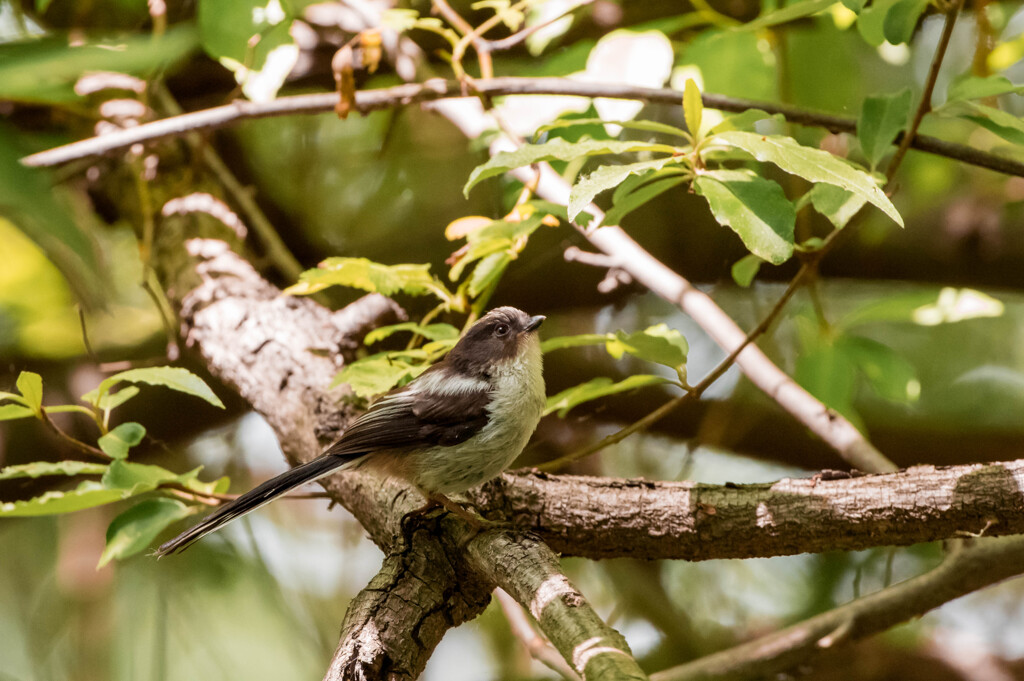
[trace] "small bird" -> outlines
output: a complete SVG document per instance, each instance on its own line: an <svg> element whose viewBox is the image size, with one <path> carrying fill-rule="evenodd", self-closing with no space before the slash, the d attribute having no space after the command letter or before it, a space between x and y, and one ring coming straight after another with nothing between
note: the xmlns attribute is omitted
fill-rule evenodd
<svg viewBox="0 0 1024 681"><path fill-rule="evenodd" d="M496 477L521 453L537 425L545 405L545 387L542 372L542 356L537 331L545 316L530 316L515 307L499 307L475 322L444 359L404 386L392 390L372 404L323 455L271 479L217 509L198 524L158 548L154 555L160 557L180 551L211 532L304 484L341 470L366 467L405 481L417 488L428 502L424 509L440 505L478 526L480 519L446 496L462 492Z"/></svg>

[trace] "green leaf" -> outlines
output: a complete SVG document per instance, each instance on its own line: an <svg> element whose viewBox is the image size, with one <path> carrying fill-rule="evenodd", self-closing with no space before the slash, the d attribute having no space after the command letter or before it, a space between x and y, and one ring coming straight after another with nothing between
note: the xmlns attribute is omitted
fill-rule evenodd
<svg viewBox="0 0 1024 681"><path fill-rule="evenodd" d="M42 379L40 375L32 372L22 371L19 375L16 384L19 391L26 401L26 405L32 412L35 416L40 416L42 412Z"/></svg>
<svg viewBox="0 0 1024 681"><path fill-rule="evenodd" d="M703 109L703 104L700 91L695 81L690 77L685 84L683 96L684 119L691 134L695 139L699 136L702 119Z"/></svg>
<svg viewBox="0 0 1024 681"><path fill-rule="evenodd" d="M602 224L607 225L619 225L626 216L663 193L685 182L687 177L679 175L677 171L673 176L653 181L646 184L634 191L624 194L622 198L613 198L614 205L606 214ZM676 169L666 169L658 172L663 172Z"/></svg>
<svg viewBox="0 0 1024 681"><path fill-rule="evenodd" d="M160 466L130 462L118 458L110 464L101 481L107 489L122 491L125 498L151 491L163 483L172 482L180 482L181 476Z"/></svg>
<svg viewBox="0 0 1024 681"><path fill-rule="evenodd" d="M452 325L441 323L437 323L424 326L414 322L407 322L398 324L380 327L367 334L364 340L365 345L372 345L389 337L395 333L409 331L430 340L451 340L459 338L459 330Z"/></svg>
<svg viewBox="0 0 1024 681"><path fill-rule="evenodd" d="M0 517L21 517L59 514L73 512L114 502L124 498L124 490L110 489L99 482L86 480L80 483L75 489L66 491L50 491L28 500L9 502L0 502Z"/></svg>
<svg viewBox="0 0 1024 681"><path fill-rule="evenodd" d="M7 404L0 406L0 421L17 419L36 416L36 413L30 408L17 404Z"/></svg>
<svg viewBox="0 0 1024 681"><path fill-rule="evenodd" d="M942 107L937 113L944 116L954 116L971 121L1002 138L1016 145L1024 145L1024 121L1010 113L972 101L962 101Z"/></svg>
<svg viewBox="0 0 1024 681"><path fill-rule="evenodd" d="M874 47L878 47L886 41L884 25L889 11L899 0L872 0L871 3L858 12L857 29L864 40Z"/></svg>
<svg viewBox="0 0 1024 681"><path fill-rule="evenodd" d="M101 404L113 386L120 382L133 383L142 383L162 386L200 398L217 407L224 408L223 404L202 379L183 368L163 366L133 369L118 373L103 380L97 388L82 396L83 401L97 406Z"/></svg>
<svg viewBox="0 0 1024 681"><path fill-rule="evenodd" d="M909 88L894 94L868 97L864 101L857 124L857 133L863 152L873 170L887 152L896 137L907 125L911 107L911 92Z"/></svg>
<svg viewBox="0 0 1024 681"><path fill-rule="evenodd" d="M473 275L469 283L468 292L470 297L475 299L495 284L500 279L511 260L509 253L503 252L494 253L482 259L474 269Z"/></svg>
<svg viewBox="0 0 1024 681"><path fill-rule="evenodd" d="M37 461L32 463L8 466L0 469L0 480L23 478L35 478L54 475L74 476L79 475L103 475L108 467L104 464L75 461L59 461L55 462Z"/></svg>
<svg viewBox="0 0 1024 681"><path fill-rule="evenodd" d="M513 151L498 153L487 162L473 170L464 188L464 193L467 197L471 189L481 181L504 173L512 169L547 161L568 161L589 156L635 152L648 152L672 154L678 153L681 149L668 145L634 141L602 140L584 140L577 142L570 142L560 137L538 145L526 144Z"/></svg>
<svg viewBox="0 0 1024 681"><path fill-rule="evenodd" d="M744 288L749 287L756 276L764 260L753 254L748 254L732 265L731 272L732 278L738 285Z"/></svg>
<svg viewBox="0 0 1024 681"><path fill-rule="evenodd" d="M96 569L102 568L113 559L124 559L145 549L167 526L190 515L195 512L195 507L190 507L175 499L163 498L156 498L142 501L119 515L109 525L106 535L106 544Z"/></svg>
<svg viewBox="0 0 1024 681"><path fill-rule="evenodd" d="M226 475L216 480L207 482L198 479L198 476L204 467L200 466L188 472L178 476L177 481L189 489L205 495L226 493L230 486L230 480Z"/></svg>
<svg viewBox="0 0 1024 681"><path fill-rule="evenodd" d="M453 281L460 278L465 268L474 262L493 256L483 271L474 274L477 284L470 283L471 290L479 290L477 286L488 272L493 273L493 268L502 265L507 265L513 254L518 253L523 247L527 238L543 224L544 212L537 211L524 219L517 221L494 221L489 225L467 234L468 249L453 266L448 277ZM505 256L503 264L502 259L499 255ZM471 292L471 296L478 295Z"/></svg>
<svg viewBox="0 0 1024 681"><path fill-rule="evenodd" d="M598 345L604 345L610 340L616 338L611 334L578 334L580 335L563 336L555 337L544 340L541 344L541 351L545 353L560 349L589 346Z"/></svg>
<svg viewBox="0 0 1024 681"><path fill-rule="evenodd" d="M629 176L638 174L653 170L659 170L669 163L675 160L671 158L662 158L651 161L644 161L630 164L601 166L595 171L578 182L571 188L568 205L568 215L570 222L591 203L595 196L599 193L617 186Z"/></svg>
<svg viewBox="0 0 1024 681"><path fill-rule="evenodd" d="M930 0L899 0L887 11L883 24L883 33L887 41L894 45L909 42L920 17L928 7Z"/></svg>
<svg viewBox="0 0 1024 681"><path fill-rule="evenodd" d="M302 272L299 283L286 289L285 293L296 295L307 295L335 285L345 286L390 296L400 292L416 296L433 295L445 302L450 302L453 296L442 283L429 273L430 264L414 264L384 265L364 258L334 257L325 260L316 268Z"/></svg>
<svg viewBox="0 0 1024 681"><path fill-rule="evenodd" d="M867 0L842 0L842 3L846 8L859 15L864 8L867 3Z"/></svg>
<svg viewBox="0 0 1024 681"><path fill-rule="evenodd" d="M860 210L866 202L863 197L853 194L833 185L818 183L808 193L809 199L817 212L823 215L838 229L842 229Z"/></svg>
<svg viewBox="0 0 1024 681"><path fill-rule="evenodd" d="M686 138L688 133L680 128L659 122L644 120L629 120L623 121L619 120L613 121L600 118L567 118L555 120L538 128L535 134L540 134L551 130L571 127L600 125L617 126L624 128L659 133Z"/></svg>
<svg viewBox="0 0 1024 681"><path fill-rule="evenodd" d="M744 31L758 30L797 20L816 14L836 4L837 0L803 0L790 4L780 9L772 11L750 22L737 26L735 30Z"/></svg>
<svg viewBox="0 0 1024 681"><path fill-rule="evenodd" d="M852 357L843 347L828 343L823 343L815 347L801 351L796 364L795 377L796 381L822 403L849 418L860 420L852 407L857 374L857 367Z"/></svg>
<svg viewBox="0 0 1024 681"><path fill-rule="evenodd" d="M145 436L146 430L141 424L133 422L127 422L119 425L98 439L98 445L103 452L115 459L123 459L127 458L130 448L139 444Z"/></svg>
<svg viewBox="0 0 1024 681"><path fill-rule="evenodd" d="M114 502L154 490L161 484L169 482L181 482L193 474L178 475L159 466L132 463L122 460L115 460L108 466L103 467L103 476L100 482L89 480L81 482L75 489L66 491L49 491L38 497L23 501L0 503L0 517L38 516L68 513ZM98 469L89 468L81 470L81 474L99 472ZM69 473L75 469L67 462Z"/></svg>
<svg viewBox="0 0 1024 681"><path fill-rule="evenodd" d="M931 291L912 292L889 296L856 309L839 320L835 327L845 330L872 323L900 322L928 326L961 322L967 320L998 317L1004 315L1005 307L1002 302L982 292L973 289L946 287L937 292Z"/></svg>
<svg viewBox="0 0 1024 681"><path fill-rule="evenodd" d="M138 388L134 386L128 386L114 393L109 393L103 396L99 401L98 408L105 411L109 411L123 404L135 396L140 392Z"/></svg>
<svg viewBox="0 0 1024 681"><path fill-rule="evenodd" d="M345 366L334 378L331 387L347 383L356 395L363 398L368 398L385 392L416 377L428 368L427 364L415 365L396 358L393 353L379 353L356 361Z"/></svg>
<svg viewBox="0 0 1024 681"><path fill-rule="evenodd" d="M678 371L687 363L688 343L679 331L669 328L665 323L650 326L646 330L629 333L622 331L616 332L614 340L609 340L606 346L608 352L617 359L626 353L643 360L661 364Z"/></svg>
<svg viewBox="0 0 1024 681"><path fill-rule="evenodd" d="M557 411L560 418L564 418L570 410L579 405L592 400L646 386L657 385L674 382L660 376L641 374L631 376L619 382L614 382L608 377L599 377L565 390L548 398L544 414L546 415Z"/></svg>
<svg viewBox="0 0 1024 681"><path fill-rule="evenodd" d="M889 401L901 403L910 403L919 400L921 387L915 368L904 357L888 346L873 340L858 336L842 336L836 341L852 359L860 372L867 380L873 391L880 397Z"/></svg>
<svg viewBox="0 0 1024 681"><path fill-rule="evenodd" d="M947 94L947 103L965 100L988 98L1012 93L1017 94L1024 92L1024 86L1018 86L1002 75L992 75L985 78L967 74L956 79L950 84Z"/></svg>
<svg viewBox="0 0 1024 681"><path fill-rule="evenodd" d="M751 253L775 265L784 262L793 254L795 211L779 185L773 181L762 178L748 170L710 170L702 173L693 181L694 189L708 201L715 219L720 223L733 229Z"/></svg>
<svg viewBox="0 0 1024 681"><path fill-rule="evenodd" d="M740 113L725 118L720 122L709 130L709 136L717 135L722 132L737 130L752 130L755 123L764 120L773 120L778 122L782 122L786 119L780 114L771 114L759 109L748 109Z"/></svg>
<svg viewBox="0 0 1024 681"><path fill-rule="evenodd" d="M936 291L915 291L890 295L861 306L855 309L839 319L835 326L838 331L844 331L868 324L881 323L912 323L915 310L935 303L937 298Z"/></svg>
<svg viewBox="0 0 1024 681"><path fill-rule="evenodd" d="M729 131L717 135L716 139L746 151L760 161L772 162L786 172L798 175L811 182L821 182L835 185L852 192L878 207L902 227L903 221L896 209L870 175L825 151L802 146L791 138L782 136L767 136L741 131Z"/></svg>

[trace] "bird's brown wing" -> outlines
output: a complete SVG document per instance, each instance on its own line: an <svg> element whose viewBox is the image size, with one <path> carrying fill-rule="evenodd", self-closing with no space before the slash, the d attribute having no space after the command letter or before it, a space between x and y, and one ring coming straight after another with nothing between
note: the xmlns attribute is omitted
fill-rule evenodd
<svg viewBox="0 0 1024 681"><path fill-rule="evenodd" d="M465 441L481 430L488 422L489 414L486 408L491 398L487 389L480 389L441 394L424 390L400 390L387 395L374 403L368 411L354 421L341 437L324 453L342 456L379 450L429 446L451 446Z"/></svg>

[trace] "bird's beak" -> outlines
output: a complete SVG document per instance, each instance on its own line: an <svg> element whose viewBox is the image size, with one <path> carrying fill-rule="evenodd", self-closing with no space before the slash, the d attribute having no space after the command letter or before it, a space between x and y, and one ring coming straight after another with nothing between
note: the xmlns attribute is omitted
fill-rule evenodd
<svg viewBox="0 0 1024 681"><path fill-rule="evenodd" d="M545 321L546 317L541 315L537 315L530 318L530 322L525 328L525 332L530 332L534 331Z"/></svg>

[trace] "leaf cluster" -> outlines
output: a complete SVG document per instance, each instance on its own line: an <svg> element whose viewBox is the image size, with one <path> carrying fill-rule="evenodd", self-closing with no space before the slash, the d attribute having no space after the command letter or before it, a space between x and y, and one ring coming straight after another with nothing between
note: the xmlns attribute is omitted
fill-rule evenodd
<svg viewBox="0 0 1024 681"><path fill-rule="evenodd" d="M83 404L43 405L43 378L34 372L21 372L16 382L17 393L0 392L0 421L33 417L51 425L50 414L78 413L90 416L100 432L96 448L56 432L100 462L73 461L40 461L0 468L0 480L27 478L86 478L71 488L55 488L23 501L0 502L0 518L63 514L140 497L144 498L117 516L108 527L106 546L97 567L102 567L112 560L126 558L143 550L168 525L198 511L210 499L227 491L229 482L226 477L210 482L199 480L200 467L180 475L159 466L128 461L130 450L141 443L146 435L145 426L135 422L126 422L109 429L110 413L139 394L138 384L162 386L197 397L219 408L225 406L205 382L185 369L167 366L131 369L106 378L94 389L82 396ZM120 384L128 384L115 391Z"/></svg>

